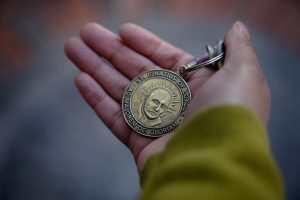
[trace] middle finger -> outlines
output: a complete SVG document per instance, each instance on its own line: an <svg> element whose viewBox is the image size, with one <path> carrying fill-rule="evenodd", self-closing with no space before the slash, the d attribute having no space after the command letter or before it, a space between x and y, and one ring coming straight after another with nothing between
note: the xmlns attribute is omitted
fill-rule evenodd
<svg viewBox="0 0 300 200"><path fill-rule="evenodd" d="M90 23L83 28L80 33L82 40L96 52L107 60L113 65L122 73L130 79L131 79L143 72L146 71L159 68L151 61L145 57L139 54L130 48L123 44L122 40L115 34L102 26L95 23Z"/></svg>

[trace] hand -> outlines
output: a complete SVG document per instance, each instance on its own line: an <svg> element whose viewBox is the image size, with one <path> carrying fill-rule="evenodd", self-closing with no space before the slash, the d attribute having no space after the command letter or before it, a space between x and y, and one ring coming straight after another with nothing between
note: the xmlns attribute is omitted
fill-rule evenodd
<svg viewBox="0 0 300 200"><path fill-rule="evenodd" d="M154 153L163 150L172 133L157 139L146 138L132 131L126 123L123 117L120 104L122 99L123 92L131 80L136 76L145 71L161 68L176 71L178 67L191 61L193 56L181 50L162 40L150 32L132 24L126 24L121 27L118 36L100 25L93 23L89 23L80 32L81 39L76 38L72 38L65 44L65 51L67 55L81 71L75 80L75 82L81 94L102 120L118 139L128 146L132 153L137 164L138 171L140 172L148 158ZM260 117L262 121L266 124L268 120L270 100L270 94L268 86L261 71L259 64L254 51L250 43L249 34L245 26L241 22L236 22L227 34L225 38L226 53L225 64L219 71L215 72L205 68L195 71L186 77L193 96L193 98L184 119L189 118L193 113L198 112L210 105L227 103L240 104L246 106Z"/></svg>

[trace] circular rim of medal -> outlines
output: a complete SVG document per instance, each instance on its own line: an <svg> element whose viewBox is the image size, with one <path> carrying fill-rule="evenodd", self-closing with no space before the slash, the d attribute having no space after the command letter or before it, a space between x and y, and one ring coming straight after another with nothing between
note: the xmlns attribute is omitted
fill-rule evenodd
<svg viewBox="0 0 300 200"><path fill-rule="evenodd" d="M168 70L160 69L156 69L158 70L153 70L144 72L135 77L129 84L126 88L122 98L122 113L125 120L128 125L136 132L144 136L155 138L157 138L167 134L175 130L181 123L184 113L188 106L191 100L191 92L187 83L180 75L172 71ZM133 114L132 115L131 104L132 99L131 98L138 86L133 89L135 90L130 91L131 93L129 100L129 111L131 115L134 122L143 128L149 130L148 132L151 132L151 130L159 130L167 127L171 124L177 122L176 126L174 126L174 128L169 131L165 132L161 134L154 135L150 134L146 134L138 130L130 123L128 118L126 114L126 111L124 107L126 94L139 77L141 77L145 74L152 72L156 72L154 71L161 71L170 73L173 75L177 76L183 84L183 88L186 88L187 92L186 93L187 96L184 96L184 94L182 90L175 81L162 76L155 76L152 78L147 77L145 80L141 81L138 85L142 84L144 81L159 77L159 78L168 80L169 81L173 83L178 89L180 91L182 103L183 104L184 99L186 98L186 105L182 105L181 104L181 109L177 116L173 121L166 125L160 128L150 128L136 120Z"/></svg>

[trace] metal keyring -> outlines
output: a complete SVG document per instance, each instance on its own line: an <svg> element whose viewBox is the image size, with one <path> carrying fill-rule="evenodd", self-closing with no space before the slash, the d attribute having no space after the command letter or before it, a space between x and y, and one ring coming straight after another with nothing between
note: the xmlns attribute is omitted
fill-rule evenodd
<svg viewBox="0 0 300 200"><path fill-rule="evenodd" d="M203 54L196 58L191 62L178 68L177 73L181 75L183 77L185 76L190 72L198 69L204 67L211 65L215 65L217 62L217 66L219 69L222 65L224 60L225 54L225 49L224 45L223 40L218 40L216 46L214 47L212 47L208 45L206 45L206 48L207 52L203 53Z"/></svg>
<svg viewBox="0 0 300 200"><path fill-rule="evenodd" d="M225 53L221 53L221 54L206 61L199 63L192 62L188 64L181 67L179 67L177 72L182 76L184 76L189 72L196 70L203 67L208 66L215 63L223 58L224 58Z"/></svg>

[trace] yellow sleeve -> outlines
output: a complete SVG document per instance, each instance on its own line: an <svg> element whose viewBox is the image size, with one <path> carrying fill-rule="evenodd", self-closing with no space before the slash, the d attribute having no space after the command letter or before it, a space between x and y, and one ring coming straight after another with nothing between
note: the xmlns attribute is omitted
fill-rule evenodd
<svg viewBox="0 0 300 200"><path fill-rule="evenodd" d="M160 200L224 199L233 200L237 199L268 200L284 199L284 194L281 179L275 163L270 152L267 135L263 126L256 116L248 110L240 106L232 105L220 105L209 108L198 114L180 128L167 145L164 151L153 156L148 160L142 172L141 177L142 191L139 198L141 200L151 199Z"/></svg>

